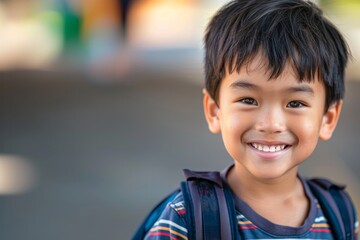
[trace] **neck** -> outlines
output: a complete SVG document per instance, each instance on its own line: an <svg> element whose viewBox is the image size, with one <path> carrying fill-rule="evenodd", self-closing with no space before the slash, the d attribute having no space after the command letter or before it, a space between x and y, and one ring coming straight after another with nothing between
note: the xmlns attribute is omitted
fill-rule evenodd
<svg viewBox="0 0 360 240"><path fill-rule="evenodd" d="M245 202L256 212L273 223L286 226L297 227L302 225L305 220L309 210L310 204L306 196L304 189L300 180L297 176L297 168L293 169L282 176L275 179L263 178L257 178L239 166L234 166L228 174L227 179L230 186L237 196Z"/></svg>

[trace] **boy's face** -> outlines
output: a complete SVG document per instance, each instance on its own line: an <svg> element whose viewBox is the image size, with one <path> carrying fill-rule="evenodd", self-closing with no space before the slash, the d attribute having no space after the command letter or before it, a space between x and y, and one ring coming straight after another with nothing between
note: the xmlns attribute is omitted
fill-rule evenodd
<svg viewBox="0 0 360 240"><path fill-rule="evenodd" d="M278 78L269 80L269 74L260 55L247 65L242 67L239 72L227 73L220 85L218 104L204 91L204 106L206 118L210 129L213 133L221 133L225 147L234 160L236 168L240 170L242 174L248 174L259 179L275 179L296 174L298 165L308 158L315 148L319 139L328 140L336 126L341 108L342 102L334 103L324 114L325 102L325 88L323 82L316 79L311 82L299 82L297 75L290 64L286 66L283 72Z"/></svg>

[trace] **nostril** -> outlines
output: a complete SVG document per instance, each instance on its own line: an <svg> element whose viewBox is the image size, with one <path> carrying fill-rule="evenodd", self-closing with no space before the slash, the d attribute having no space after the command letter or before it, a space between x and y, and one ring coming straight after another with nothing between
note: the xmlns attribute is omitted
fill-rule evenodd
<svg viewBox="0 0 360 240"><path fill-rule="evenodd" d="M259 132L264 133L279 134L285 131L285 126L281 125L265 124L263 125L259 125L254 128Z"/></svg>

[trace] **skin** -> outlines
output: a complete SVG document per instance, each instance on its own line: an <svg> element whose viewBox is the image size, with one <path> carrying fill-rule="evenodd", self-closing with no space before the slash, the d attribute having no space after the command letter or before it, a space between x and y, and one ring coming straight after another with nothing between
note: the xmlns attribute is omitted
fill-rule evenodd
<svg viewBox="0 0 360 240"><path fill-rule="evenodd" d="M323 82L316 78L312 81L300 82L291 64L287 64L281 75L275 79L269 80L269 73L266 68L267 63L259 53L255 58L237 72L227 73L220 84L219 93L219 98L217 102L204 89L204 112L211 133L221 133L225 147L235 163L227 177L230 186L237 196L249 204L256 212L275 224L295 227L302 225L307 215L309 207L309 201L306 196L301 181L297 178L298 166L310 156L315 148L319 139L324 140L330 139L338 121L342 105L342 100L333 104L324 113L326 92ZM272 148L272 152L268 151Z"/></svg>

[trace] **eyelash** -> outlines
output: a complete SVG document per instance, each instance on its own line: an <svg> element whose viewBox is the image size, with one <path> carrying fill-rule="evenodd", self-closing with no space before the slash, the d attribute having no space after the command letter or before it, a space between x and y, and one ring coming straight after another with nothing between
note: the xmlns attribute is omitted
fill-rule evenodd
<svg viewBox="0 0 360 240"><path fill-rule="evenodd" d="M257 105L257 101L255 99L251 98L242 98L244 99L240 99L240 102L245 104L248 105Z"/></svg>
<svg viewBox="0 0 360 240"><path fill-rule="evenodd" d="M288 103L286 107L293 108L301 108L307 106L305 104L299 101L292 101ZM296 106L291 106L291 104L296 104Z"/></svg>
<svg viewBox="0 0 360 240"><path fill-rule="evenodd" d="M303 103L299 101L294 100L296 101L292 101L287 104L286 107L291 108L299 108L306 107L306 104ZM244 98L239 100L240 102L245 104L248 105L256 105L254 106L258 105L257 101L255 99L251 98ZM295 104L295 106L290 106L293 104Z"/></svg>

